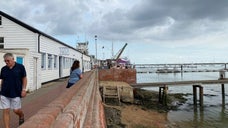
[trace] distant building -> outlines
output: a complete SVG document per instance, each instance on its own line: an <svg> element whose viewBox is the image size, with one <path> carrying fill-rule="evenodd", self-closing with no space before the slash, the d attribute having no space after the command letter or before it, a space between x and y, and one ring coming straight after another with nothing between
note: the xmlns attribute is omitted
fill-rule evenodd
<svg viewBox="0 0 228 128"><path fill-rule="evenodd" d="M89 45L88 41L84 42L78 42L76 48L76 49L86 55L90 54L88 52L88 43Z"/></svg>

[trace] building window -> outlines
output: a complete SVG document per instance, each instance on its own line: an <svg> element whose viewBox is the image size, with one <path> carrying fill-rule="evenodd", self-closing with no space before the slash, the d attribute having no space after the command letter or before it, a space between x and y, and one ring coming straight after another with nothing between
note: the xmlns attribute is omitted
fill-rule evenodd
<svg viewBox="0 0 228 128"><path fill-rule="evenodd" d="M46 69L46 53L42 53L41 63L41 67L42 69Z"/></svg>
<svg viewBox="0 0 228 128"><path fill-rule="evenodd" d="M0 27L2 24L2 16L0 16Z"/></svg>
<svg viewBox="0 0 228 128"><path fill-rule="evenodd" d="M69 68L70 66L70 58L66 58L66 68Z"/></svg>
<svg viewBox="0 0 228 128"><path fill-rule="evenodd" d="M0 37L0 49L3 49L4 47L4 38L2 37Z"/></svg>
<svg viewBox="0 0 228 128"><path fill-rule="evenodd" d="M54 68L57 68L57 55L54 55Z"/></svg>
<svg viewBox="0 0 228 128"><path fill-rule="evenodd" d="M53 59L51 54L48 54L48 69L52 69L52 61Z"/></svg>
<svg viewBox="0 0 228 128"><path fill-rule="evenodd" d="M66 69L66 59L67 58L63 57L63 68Z"/></svg>

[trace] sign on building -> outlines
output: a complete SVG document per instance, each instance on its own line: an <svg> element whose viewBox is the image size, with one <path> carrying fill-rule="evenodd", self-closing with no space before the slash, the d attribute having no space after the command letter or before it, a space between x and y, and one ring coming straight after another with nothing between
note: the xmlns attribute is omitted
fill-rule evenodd
<svg viewBox="0 0 228 128"><path fill-rule="evenodd" d="M69 48L65 47L59 47L60 51L60 55L69 55Z"/></svg>

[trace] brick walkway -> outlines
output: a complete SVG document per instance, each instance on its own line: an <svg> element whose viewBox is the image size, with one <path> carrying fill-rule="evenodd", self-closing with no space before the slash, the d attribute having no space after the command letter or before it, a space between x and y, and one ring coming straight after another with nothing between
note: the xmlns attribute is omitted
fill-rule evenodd
<svg viewBox="0 0 228 128"><path fill-rule="evenodd" d="M22 99L22 109L25 115L25 121L37 112L43 107L48 104L52 101L57 97L59 96L61 92L63 92L66 88L65 89L66 83L66 79L61 79L56 81L55 81L42 85L42 88L39 89L31 93L27 94L27 96L26 97ZM18 116L11 111L10 119L11 118L10 125L11 127L9 128L17 128L18 126ZM0 128L4 128L3 125L2 111L0 111Z"/></svg>

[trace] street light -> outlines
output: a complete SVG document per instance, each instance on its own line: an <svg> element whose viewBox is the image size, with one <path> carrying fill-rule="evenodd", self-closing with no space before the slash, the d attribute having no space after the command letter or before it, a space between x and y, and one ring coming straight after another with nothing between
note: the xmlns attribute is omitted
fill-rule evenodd
<svg viewBox="0 0 228 128"><path fill-rule="evenodd" d="M97 63L97 35L95 35L95 44L96 56L96 65Z"/></svg>
<svg viewBox="0 0 228 128"><path fill-rule="evenodd" d="M104 50L104 46L102 46L103 57L103 61L105 59Z"/></svg>

